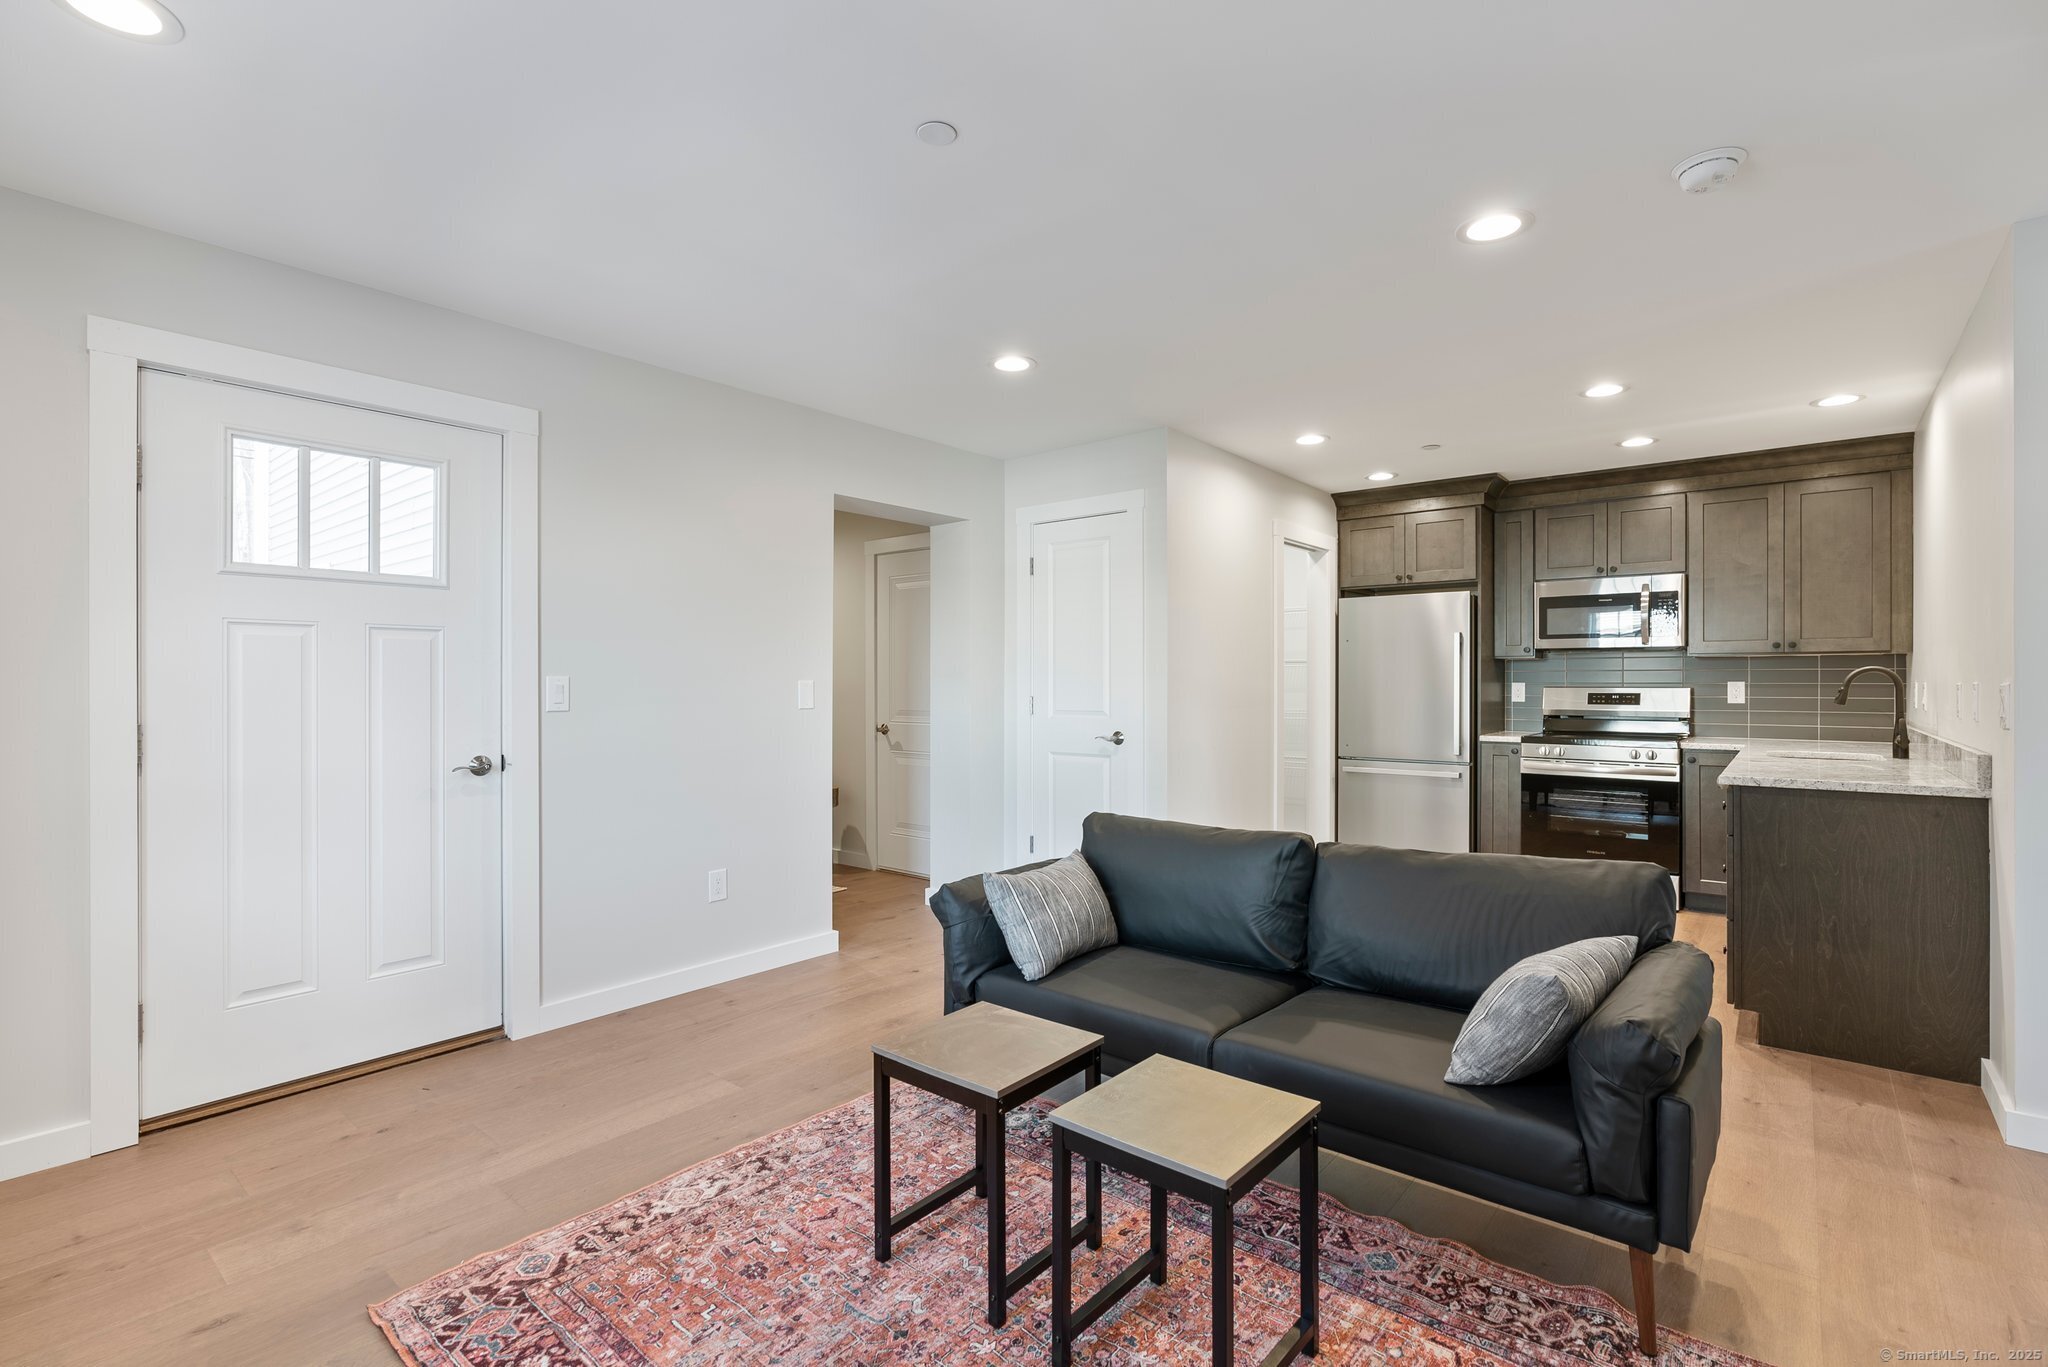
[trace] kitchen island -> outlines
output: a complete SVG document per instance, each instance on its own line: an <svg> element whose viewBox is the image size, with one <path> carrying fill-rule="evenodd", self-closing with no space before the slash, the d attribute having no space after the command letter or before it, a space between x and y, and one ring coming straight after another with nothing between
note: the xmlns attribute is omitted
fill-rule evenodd
<svg viewBox="0 0 2048 1367"><path fill-rule="evenodd" d="M1988 1046L1989 936L1989 758L1915 732L1912 758L1894 759L1888 744L1752 740L1733 756L1719 778L1728 802L1728 988L1730 1003L1757 1014L1760 1043L1974 1084Z"/></svg>

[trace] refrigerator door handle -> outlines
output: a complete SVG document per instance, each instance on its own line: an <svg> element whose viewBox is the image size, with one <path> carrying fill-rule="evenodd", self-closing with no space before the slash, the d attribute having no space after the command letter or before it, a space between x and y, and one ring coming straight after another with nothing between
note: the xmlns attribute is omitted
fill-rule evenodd
<svg viewBox="0 0 2048 1367"><path fill-rule="evenodd" d="M1466 710L1465 653L1465 632L1459 631L1454 634L1453 676L1456 681L1456 702L1453 715L1451 756L1458 759L1464 759L1464 719Z"/></svg>
<svg viewBox="0 0 2048 1367"><path fill-rule="evenodd" d="M1438 765L1420 766L1342 765L1341 772L1347 774L1375 774L1406 777L1459 780L1464 776L1464 767Z"/></svg>

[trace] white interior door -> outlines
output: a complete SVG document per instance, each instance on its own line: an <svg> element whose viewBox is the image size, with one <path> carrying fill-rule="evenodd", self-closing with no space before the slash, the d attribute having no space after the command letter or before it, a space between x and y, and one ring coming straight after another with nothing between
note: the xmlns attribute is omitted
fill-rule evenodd
<svg viewBox="0 0 2048 1367"><path fill-rule="evenodd" d="M142 1116L156 1116L491 1027L501 1022L500 765L501 441L496 435L192 378L144 371L138 401L146 470L140 497ZM493 767L481 775L456 768L475 757Z"/></svg>
<svg viewBox="0 0 2048 1367"><path fill-rule="evenodd" d="M876 849L878 866L907 874L930 875L931 612L929 549L906 549L875 556L875 716L874 752Z"/></svg>
<svg viewBox="0 0 2048 1367"><path fill-rule="evenodd" d="M1144 763L1141 533L1138 513L1124 511L1031 525L1030 610L1022 795L1025 854L1039 858L1064 856L1080 845L1082 820L1093 811L1137 811L1142 801Z"/></svg>

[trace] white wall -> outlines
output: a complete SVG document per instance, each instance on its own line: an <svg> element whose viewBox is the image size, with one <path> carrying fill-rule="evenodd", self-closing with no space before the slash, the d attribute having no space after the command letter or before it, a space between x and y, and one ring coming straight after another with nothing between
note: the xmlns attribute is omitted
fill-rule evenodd
<svg viewBox="0 0 2048 1367"><path fill-rule="evenodd" d="M2006 1133L2031 1148L2048 1151L2048 700L2044 700L2044 683L2048 683L2048 543L2029 513L2048 506L2048 216L2017 223L2012 231L2013 498L2006 511L2024 520L2014 542L2013 584L2014 682L2018 700L2011 767L2013 800L2006 835L2013 854L2013 900L2010 942L2013 1072L2007 1079L2018 1111Z"/></svg>
<svg viewBox="0 0 2048 1367"><path fill-rule="evenodd" d="M2023 688L2030 673L2015 657L2016 622L2027 620L2028 576L2048 573L2048 552L2029 544L2017 512L2048 496L2048 483L2016 466L2015 305L2048 319L2048 238L2036 232L2030 249L2024 224L1995 264L1916 432L1913 681L1928 694L1911 712L1915 726L1993 755L1991 1052L1986 1088L2012 1136L2011 1108L2048 1117L2048 1046L2042 993L2048 985L2048 902L2039 891L2048 872L2048 853L2029 852L2017 832L2039 829L2044 795L2027 793L2048 755L2025 756L2025 740L2044 731L2023 695L2013 731L2000 724L1997 689L2008 680ZM2032 299L2016 294L2016 260L2030 250L2042 253ZM2048 409L2048 348L2043 348L2034 404ZM1974 716L1969 702L1973 685L1982 699ZM2046 411L2033 418L2038 443Z"/></svg>
<svg viewBox="0 0 2048 1367"><path fill-rule="evenodd" d="M869 777L874 753L867 658L868 592L866 543L927 532L925 526L843 511L835 515L833 561L833 677L832 782L841 797L833 813L832 842L834 860L873 869L875 848L868 810Z"/></svg>
<svg viewBox="0 0 2048 1367"><path fill-rule="evenodd" d="M1243 828L1268 828L1275 824L1278 592L1274 535L1276 521L1335 538L1335 507L1329 495L1178 432L1170 432L1167 478L1169 618L1169 799L1165 814L1176 820Z"/></svg>
<svg viewBox="0 0 2048 1367"><path fill-rule="evenodd" d="M795 680L832 678L832 539L835 494L965 520L934 528L934 635L951 664L935 681L935 875L953 878L1002 858L1003 471L994 461L43 201L0 190L0 429L10 487L0 509L0 638L8 643L0 693L0 1173L10 1140L62 1130L86 1117L85 473L86 315L96 314L509 402L541 410L542 669L573 676L575 711L543 718L543 999L559 1020L664 996L690 969L777 945L829 945L830 708L795 709ZM729 868L730 900L704 903L705 870Z"/></svg>

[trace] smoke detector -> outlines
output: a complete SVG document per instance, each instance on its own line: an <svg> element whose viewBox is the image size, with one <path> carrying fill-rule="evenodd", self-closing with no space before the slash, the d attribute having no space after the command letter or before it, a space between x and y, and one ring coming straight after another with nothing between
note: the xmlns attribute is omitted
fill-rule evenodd
<svg viewBox="0 0 2048 1367"><path fill-rule="evenodd" d="M1731 146L1713 148L1682 159L1672 169L1672 175L1681 190L1689 194L1701 194L1714 191L1735 175L1748 156L1746 149Z"/></svg>

